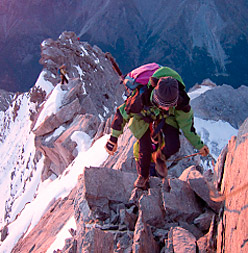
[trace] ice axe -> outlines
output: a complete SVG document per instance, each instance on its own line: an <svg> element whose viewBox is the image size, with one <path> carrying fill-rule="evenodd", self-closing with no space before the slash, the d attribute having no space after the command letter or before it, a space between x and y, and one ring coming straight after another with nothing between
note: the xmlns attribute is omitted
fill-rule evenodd
<svg viewBox="0 0 248 253"><path fill-rule="evenodd" d="M111 54L110 52L106 52L105 55L106 58L111 62L113 70L118 74L121 79L122 82L124 79L124 74L123 76L122 72L119 67L114 58Z"/></svg>
<svg viewBox="0 0 248 253"><path fill-rule="evenodd" d="M113 70L117 73L120 78L120 82L122 85L123 83L126 90L127 94L130 94L130 92L126 85L126 84L124 80L126 75L123 75L121 70L120 69L113 56L112 56L110 52L106 52L105 55L106 58L111 62Z"/></svg>

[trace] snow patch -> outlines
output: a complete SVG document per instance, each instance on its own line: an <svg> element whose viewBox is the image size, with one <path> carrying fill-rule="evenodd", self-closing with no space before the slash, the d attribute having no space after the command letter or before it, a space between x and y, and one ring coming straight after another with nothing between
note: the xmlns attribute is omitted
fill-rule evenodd
<svg viewBox="0 0 248 253"><path fill-rule="evenodd" d="M44 77L46 73L45 71L42 71L39 76L35 84L36 87L40 88L46 92L46 94L48 94L52 91L54 87L52 83L50 81L46 81Z"/></svg>
<svg viewBox="0 0 248 253"><path fill-rule="evenodd" d="M44 107L41 112L40 114L33 130L36 130L43 121L49 116L56 113L59 109L61 107L64 96L65 95L67 91L63 91L61 88L61 84L58 84L54 89L53 91L46 102L45 101Z"/></svg>
<svg viewBox="0 0 248 253"><path fill-rule="evenodd" d="M52 135L46 138L46 142L50 141L52 138L55 138L61 134L65 129L65 127L61 126L55 130Z"/></svg>
<svg viewBox="0 0 248 253"><path fill-rule="evenodd" d="M78 153L87 151L90 147L92 141L90 137L87 133L80 131L75 131L71 136L71 140L76 142L77 144L77 149Z"/></svg>
<svg viewBox="0 0 248 253"><path fill-rule="evenodd" d="M236 136L238 132L238 130L234 128L228 123L220 120L218 121L209 120L205 120L195 117L195 127L197 130L197 132L201 137L204 143L209 147L210 151L210 152L214 157L216 160L220 154L221 151L225 146L231 138L232 136Z"/></svg>
<svg viewBox="0 0 248 253"><path fill-rule="evenodd" d="M201 85L200 87L191 92L188 92L188 94L191 100L192 100L198 97L202 94L206 92L207 91L212 89L212 87Z"/></svg>
<svg viewBox="0 0 248 253"><path fill-rule="evenodd" d="M69 229L73 229L76 230L76 222L74 216L70 218L65 225L58 234L57 233L56 239L46 252L47 253L52 253L58 250L58 249L62 250L63 249L65 240L72 237L70 233L69 234Z"/></svg>

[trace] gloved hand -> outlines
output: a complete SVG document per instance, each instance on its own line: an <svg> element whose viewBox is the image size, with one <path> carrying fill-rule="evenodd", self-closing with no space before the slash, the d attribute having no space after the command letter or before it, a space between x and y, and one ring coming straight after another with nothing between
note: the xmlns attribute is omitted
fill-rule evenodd
<svg viewBox="0 0 248 253"><path fill-rule="evenodd" d="M203 156L207 156L209 153L209 149L205 144L199 151L200 155Z"/></svg>
<svg viewBox="0 0 248 253"><path fill-rule="evenodd" d="M110 138L107 142L105 146L106 151L111 155L113 155L116 151L118 146L117 145L118 138L114 137L115 136L110 136Z"/></svg>

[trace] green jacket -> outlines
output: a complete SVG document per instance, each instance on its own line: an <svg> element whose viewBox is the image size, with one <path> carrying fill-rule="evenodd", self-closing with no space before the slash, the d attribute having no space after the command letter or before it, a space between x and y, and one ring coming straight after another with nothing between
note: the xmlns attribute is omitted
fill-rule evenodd
<svg viewBox="0 0 248 253"><path fill-rule="evenodd" d="M127 124L134 136L138 139L142 137L149 127L150 123L145 121L144 118L148 118L152 121L160 120L164 117L166 123L178 129L181 129L185 136L195 149L201 149L204 145L200 137L196 133L194 127L193 117L193 112L187 101L187 111L184 106L171 107L168 114L163 113L157 106L151 105L142 109L139 113L126 113L126 102L118 107L114 122L112 124L111 135L118 138L123 132L123 127ZM167 76L171 76L180 82L184 90L185 86L182 79L177 72L167 67L162 67L156 71L153 76L158 78ZM186 93L185 91L181 91L182 94ZM152 85L149 82L148 87Z"/></svg>

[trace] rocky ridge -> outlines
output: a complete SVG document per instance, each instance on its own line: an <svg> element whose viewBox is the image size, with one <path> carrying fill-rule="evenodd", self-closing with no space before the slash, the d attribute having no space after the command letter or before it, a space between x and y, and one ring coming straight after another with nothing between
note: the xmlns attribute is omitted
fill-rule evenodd
<svg viewBox="0 0 248 253"><path fill-rule="evenodd" d="M40 114L52 94L49 93L44 104L42 100L37 104L37 110L40 112L33 117L33 131L36 137L35 142L36 148L43 153L46 157L42 180L47 179L51 174L60 175L73 160L77 156L76 143L72 141L71 136L77 131L84 132L91 138L95 137L100 126L104 129L106 121L114 111L108 108L113 108L121 103L123 87L119 85L119 80L113 71L111 66L100 49L96 47L91 47L88 43L78 42L76 35L72 32L63 32L57 41L50 39L43 41L41 48L41 57L40 62L44 64L43 75L45 79L64 92L64 96L59 109L55 114L51 114L44 122L38 125ZM64 85L59 84L60 78L57 73L59 66L66 63L66 70L68 74L69 83ZM34 94L32 99L37 101L37 94ZM99 131L98 138L102 135Z"/></svg>
<svg viewBox="0 0 248 253"><path fill-rule="evenodd" d="M74 209L69 211L69 216L74 215L77 225L77 231L71 231L72 236L66 243L61 252L85 252L99 250L103 252L223 252L227 250L231 252L245 252L247 247L246 240L247 236L246 231L247 224L244 218L246 213L245 196L246 187L237 194L229 197L230 193L240 188L245 182L244 174L247 166L247 119L240 129L238 137L233 137L221 154L215 166L214 173L210 170L202 174L195 165L185 168L182 174L178 177L170 176L165 180L155 177L151 177L149 191L143 191L132 187L137 175L133 172L124 171L120 168L98 167L86 167L78 180L77 186L71 193ZM46 249L44 245L39 243L47 233L45 225L47 217L50 217L50 224L61 221L61 227L64 221L58 217L63 208L56 208L63 201L71 201L71 196L67 199L58 200L54 203L29 235L24 239L20 240L13 250L13 253L32 249L37 252ZM218 196L214 189L221 189L221 193L226 197L226 201L213 201L210 196ZM238 230L235 234L231 233L234 227ZM240 169L232 172L234 166ZM126 132L126 137L130 138L130 133ZM233 214L232 210L237 210L237 214ZM49 241L55 238L51 234ZM125 143L120 142L120 146ZM36 239L37 232L39 235Z"/></svg>
<svg viewBox="0 0 248 253"><path fill-rule="evenodd" d="M240 236L239 231L247 227L244 219L246 210L246 205L241 192L235 202L227 198L224 202L215 201L210 198L217 188L226 196L240 186L245 178L244 174L247 166L247 119L240 128L238 136L233 138L220 155L214 170L203 171L199 157L169 163L169 177L164 180L158 177L151 177L149 191L133 190L133 183L137 176L134 166L135 161L132 156L132 148L135 140L127 128L118 143L119 147L117 154L108 158L100 167L84 167L78 179L77 185L67 197L53 200L48 204L48 209L38 223L26 237L22 236L11 252L46 252L60 230L72 216L76 222L76 230L70 230L71 237L66 240L64 248L56 252L83 252L100 250L102 252L203 252L216 251L221 252L232 247L229 242L235 238L239 242L233 246L237 251L246 249L246 231ZM78 41L74 33L66 32L56 41L49 39L42 43L42 55L41 62L45 65L41 76L47 81L55 86L50 94L46 94L38 87L34 87L29 95L35 106L30 115L32 121L31 128L35 136L36 152L45 158L42 180L55 175L60 176L66 167L73 162L74 158L78 155L72 136L75 131L87 134L92 142L108 132L110 120L115 106L120 103L121 92L120 87L116 85L118 78L100 49ZM57 90L65 94L57 111L37 124L42 117L42 112ZM56 70L62 63L66 63L68 72L69 81L68 85L57 84L60 80ZM181 135L182 147L174 159L183 155L193 153L193 149ZM4 241L8 235L8 225L1 229L1 240ZM226 209L227 205L233 211L237 207L238 215L234 216ZM234 177L229 176L233 167L238 168L233 171ZM226 100L221 104L217 103L216 107L222 107ZM238 229L237 233L231 234L234 229ZM100 103L93 103L99 99ZM242 219L242 227L239 219ZM103 108L102 103L108 110ZM229 219L230 223L225 222Z"/></svg>

